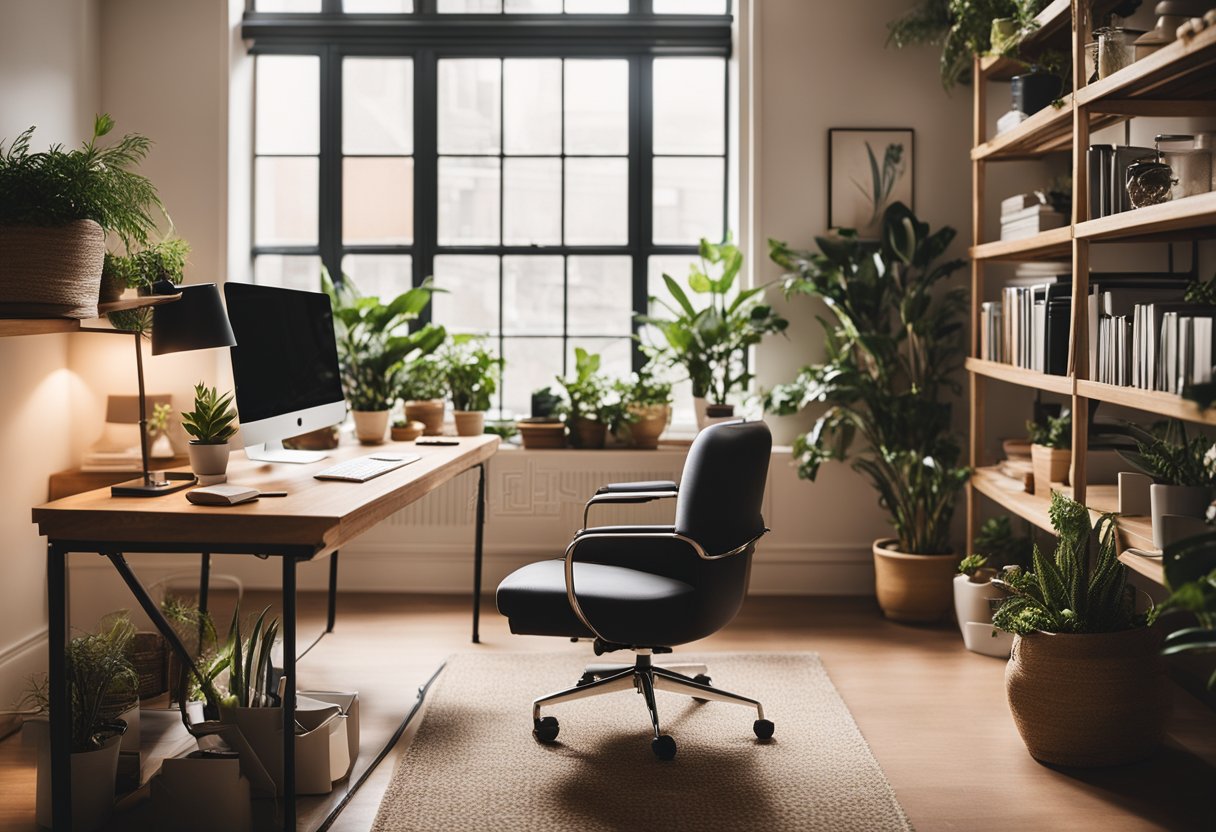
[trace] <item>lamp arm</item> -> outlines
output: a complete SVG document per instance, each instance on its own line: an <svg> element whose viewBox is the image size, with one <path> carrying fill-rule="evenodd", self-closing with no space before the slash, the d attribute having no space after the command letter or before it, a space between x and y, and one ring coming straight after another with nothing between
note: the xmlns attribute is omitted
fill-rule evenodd
<svg viewBox="0 0 1216 832"><path fill-rule="evenodd" d="M77 331L82 332L105 334L133 335L136 355L139 404L139 425L142 475L142 479L145 485L152 484L149 462L149 450L147 432L146 398L142 354L142 342L143 334L138 331L133 331L99 328L88 328L82 327Z"/></svg>

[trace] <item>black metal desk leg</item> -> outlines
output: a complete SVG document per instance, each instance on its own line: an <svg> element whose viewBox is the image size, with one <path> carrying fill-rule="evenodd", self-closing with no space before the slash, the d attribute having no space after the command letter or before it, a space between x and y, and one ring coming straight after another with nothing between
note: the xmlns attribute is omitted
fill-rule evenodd
<svg viewBox="0 0 1216 832"><path fill-rule="evenodd" d="M49 707L51 754L52 824L54 829L71 829L71 731L70 702L66 664L69 624L68 581L68 552L50 541L47 550L48 599Z"/></svg>
<svg viewBox="0 0 1216 832"><path fill-rule="evenodd" d="M483 546L486 500L486 469L485 464L481 462L478 466L478 480L476 510L475 531L473 599L473 618L472 643L479 643L479 621L483 560Z"/></svg>
<svg viewBox="0 0 1216 832"><path fill-rule="evenodd" d="M211 564L211 558L210 553L204 551L201 556L198 606L200 617L198 628L198 649L200 656L204 649L204 641L206 630L205 617L209 610L209 584Z"/></svg>
<svg viewBox="0 0 1216 832"><path fill-rule="evenodd" d="M332 633L334 629L336 620L336 602L338 567L339 551L335 550L330 557L329 574L328 601L326 633Z"/></svg>
<svg viewBox="0 0 1216 832"><path fill-rule="evenodd" d="M285 553L282 557L282 592L285 690L282 705L284 725L283 738L283 812L285 832L293 832L296 828L296 795L295 791L296 771L294 732L297 683L296 674L296 558Z"/></svg>

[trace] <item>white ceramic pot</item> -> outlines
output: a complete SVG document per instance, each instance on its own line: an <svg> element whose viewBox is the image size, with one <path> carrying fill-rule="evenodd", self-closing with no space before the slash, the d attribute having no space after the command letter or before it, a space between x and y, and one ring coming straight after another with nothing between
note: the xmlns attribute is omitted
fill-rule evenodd
<svg viewBox="0 0 1216 832"><path fill-rule="evenodd" d="M1154 484L1150 488L1150 501L1153 532L1153 543L1156 548L1161 549L1175 538L1166 531L1167 524L1162 517L1169 516L1197 519L1203 519L1212 500L1212 490L1205 487L1196 487ZM1174 524L1188 527L1192 524Z"/></svg>
<svg viewBox="0 0 1216 832"><path fill-rule="evenodd" d="M998 574L995 569L986 568L977 571L976 576L956 575L953 580L953 592L956 617L966 648L974 652L1001 658L1008 658L1012 642L1012 634L999 631L994 632L992 625L993 602L1003 599L1003 593L991 585L991 580Z"/></svg>
<svg viewBox="0 0 1216 832"><path fill-rule="evenodd" d="M115 734L96 751L71 753L72 832L92 832L102 826L113 813L117 768L122 738L122 734ZM37 746L36 821L40 827L51 828L52 824L50 738L49 723L46 719L34 719L26 722L23 728L23 737Z"/></svg>
<svg viewBox="0 0 1216 832"><path fill-rule="evenodd" d="M457 411L453 413L456 431L458 436L477 436L484 433L484 425L485 413L481 411Z"/></svg>
<svg viewBox="0 0 1216 832"><path fill-rule="evenodd" d="M188 445L188 454L193 472L200 477L221 477L225 475L230 453L230 447L228 443L216 444L204 444L192 439Z"/></svg>
<svg viewBox="0 0 1216 832"><path fill-rule="evenodd" d="M362 411L356 410L352 411L355 424L355 434L360 443L367 445L374 445L383 443L389 426L390 411L386 409L377 411Z"/></svg>

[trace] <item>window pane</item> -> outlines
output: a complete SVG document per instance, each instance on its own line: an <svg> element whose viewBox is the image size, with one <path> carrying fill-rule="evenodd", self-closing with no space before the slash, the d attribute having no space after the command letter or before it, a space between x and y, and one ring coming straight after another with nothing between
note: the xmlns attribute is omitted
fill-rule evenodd
<svg viewBox="0 0 1216 832"><path fill-rule="evenodd" d="M590 353L597 353L601 355L600 373L606 376L611 381L627 375L631 372L631 340L627 338L583 338L570 340L567 353L568 367L573 371L575 360L575 347L581 347Z"/></svg>
<svg viewBox="0 0 1216 832"><path fill-rule="evenodd" d="M657 14L723 14L727 13L726 0L653 0L653 11Z"/></svg>
<svg viewBox="0 0 1216 832"><path fill-rule="evenodd" d="M505 363L503 373L502 398L504 415L529 416L531 408L531 393L545 387L557 388L556 378L562 373L562 340L558 338L506 338L503 343L503 356Z"/></svg>
<svg viewBox="0 0 1216 832"><path fill-rule="evenodd" d="M504 160L503 242L508 245L561 244L561 159L508 158Z"/></svg>
<svg viewBox="0 0 1216 832"><path fill-rule="evenodd" d="M413 158L394 158L354 157L343 159L343 241L347 244L410 244L413 240Z"/></svg>
<svg viewBox="0 0 1216 832"><path fill-rule="evenodd" d="M568 324L571 335L630 335L632 331L632 260L626 256L571 256L568 260Z"/></svg>
<svg viewBox="0 0 1216 832"><path fill-rule="evenodd" d="M565 12L570 14L589 13L627 13L629 9L629 0L565 0Z"/></svg>
<svg viewBox="0 0 1216 832"><path fill-rule="evenodd" d="M438 62L438 148L440 153L498 153L500 146L500 95L501 63L500 59L443 59Z"/></svg>
<svg viewBox="0 0 1216 832"><path fill-rule="evenodd" d="M259 154L315 154L319 152L319 58L315 56L280 56L263 55L256 58L256 77L255 152Z"/></svg>
<svg viewBox="0 0 1216 832"><path fill-rule="evenodd" d="M566 159L565 198L565 243L571 245L583 245L598 244L623 245L628 243L628 161L624 159L573 159Z"/></svg>
<svg viewBox="0 0 1216 832"><path fill-rule="evenodd" d="M343 152L349 154L411 154L413 150L413 64L411 59L348 58L343 61Z"/></svg>
<svg viewBox="0 0 1216 832"><path fill-rule="evenodd" d="M437 11L441 13L497 13L501 11L501 0L437 0Z"/></svg>
<svg viewBox="0 0 1216 832"><path fill-rule="evenodd" d="M505 152L509 154L561 154L561 61L554 59L506 59L503 64Z"/></svg>
<svg viewBox="0 0 1216 832"><path fill-rule="evenodd" d="M503 260L503 332L507 335L561 335L563 331L563 258L559 256L506 256Z"/></svg>
<svg viewBox="0 0 1216 832"><path fill-rule="evenodd" d="M258 255L254 261L254 282L260 285L280 287L312 291L320 291L321 260L319 256L311 255Z"/></svg>
<svg viewBox="0 0 1216 832"><path fill-rule="evenodd" d="M655 59L653 74L653 88L654 152L660 154L721 154L725 152L725 60L713 58Z"/></svg>
<svg viewBox="0 0 1216 832"><path fill-rule="evenodd" d="M304 157L265 157L255 159L255 245L316 245L318 236L318 159Z"/></svg>
<svg viewBox="0 0 1216 832"><path fill-rule="evenodd" d="M654 182L653 205L654 209L653 240L659 244L696 244L702 236L716 242L723 237L724 192L724 160L717 158L655 158L653 169Z"/></svg>
<svg viewBox="0 0 1216 832"><path fill-rule="evenodd" d="M562 0L504 0L506 13L562 13Z"/></svg>
<svg viewBox="0 0 1216 832"><path fill-rule="evenodd" d="M266 12L281 12L308 13L321 11L321 0L256 0L255 7L257 11Z"/></svg>
<svg viewBox="0 0 1216 832"><path fill-rule="evenodd" d="M447 291L434 294L432 301L432 318L435 323L444 325L449 331L494 334L498 328L499 258L495 256L440 255L434 258L434 281L436 286Z"/></svg>
<svg viewBox="0 0 1216 832"><path fill-rule="evenodd" d="M492 245L499 243L499 158L439 158L438 171L438 241L440 245Z"/></svg>
<svg viewBox="0 0 1216 832"><path fill-rule="evenodd" d="M628 62L623 60L566 60L565 65L565 151L569 154L626 154L628 150Z"/></svg>
<svg viewBox="0 0 1216 832"><path fill-rule="evenodd" d="M413 0L344 0L344 10L349 13L406 13L414 11L414 5Z"/></svg>
<svg viewBox="0 0 1216 832"><path fill-rule="evenodd" d="M377 296L386 302L406 291L412 286L412 258L408 255L347 254L343 258L341 267L343 274L349 276L364 296Z"/></svg>

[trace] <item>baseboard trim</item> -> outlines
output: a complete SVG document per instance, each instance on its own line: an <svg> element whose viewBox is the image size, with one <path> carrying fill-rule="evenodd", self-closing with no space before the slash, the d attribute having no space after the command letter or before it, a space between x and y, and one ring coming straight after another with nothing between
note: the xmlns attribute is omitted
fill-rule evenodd
<svg viewBox="0 0 1216 832"><path fill-rule="evenodd" d="M28 686L28 680L30 676L47 670L47 653L48 631L47 627L41 627L22 639L0 649L0 710L5 710L22 698Z"/></svg>

